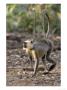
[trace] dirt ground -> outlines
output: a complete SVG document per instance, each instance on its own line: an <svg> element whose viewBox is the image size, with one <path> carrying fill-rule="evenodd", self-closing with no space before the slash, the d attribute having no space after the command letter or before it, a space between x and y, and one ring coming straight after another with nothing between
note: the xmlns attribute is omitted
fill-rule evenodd
<svg viewBox="0 0 67 90"><path fill-rule="evenodd" d="M23 42L25 39L25 37L21 37L22 38L22 42L21 43L16 41L17 40L12 41L14 40L7 40L7 53L6 68L6 85L9 86L60 86L61 84L61 51L59 50L57 50L51 53L51 56L56 63L56 67L51 71L49 72L51 73L45 74L44 73L44 67L42 62L40 60L39 63L38 70L36 76L32 77L31 77L33 73L33 67L31 67L30 62L30 60L28 60L28 56L26 56L26 55L22 49L21 47ZM50 64L47 62L47 63L48 68ZM33 60L33 64L34 66L34 62ZM28 36L26 37L27 39L28 37Z"/></svg>

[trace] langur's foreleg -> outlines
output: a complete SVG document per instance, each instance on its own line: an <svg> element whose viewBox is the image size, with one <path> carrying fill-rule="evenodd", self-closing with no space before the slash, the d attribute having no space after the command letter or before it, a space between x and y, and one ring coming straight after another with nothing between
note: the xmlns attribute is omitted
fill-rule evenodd
<svg viewBox="0 0 67 90"><path fill-rule="evenodd" d="M33 62L31 54L29 57L30 59L30 63L32 69L33 66Z"/></svg>
<svg viewBox="0 0 67 90"><path fill-rule="evenodd" d="M39 61L38 59L35 59L34 70L33 76L34 75L36 75L38 67Z"/></svg>

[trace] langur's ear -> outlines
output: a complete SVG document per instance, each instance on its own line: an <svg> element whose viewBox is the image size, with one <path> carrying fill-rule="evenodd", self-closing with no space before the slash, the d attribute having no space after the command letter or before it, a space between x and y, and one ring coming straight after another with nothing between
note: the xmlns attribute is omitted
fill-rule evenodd
<svg viewBox="0 0 67 90"><path fill-rule="evenodd" d="M35 42L33 41L35 40L31 39L31 43Z"/></svg>
<svg viewBox="0 0 67 90"><path fill-rule="evenodd" d="M30 42L33 43L33 41Z"/></svg>

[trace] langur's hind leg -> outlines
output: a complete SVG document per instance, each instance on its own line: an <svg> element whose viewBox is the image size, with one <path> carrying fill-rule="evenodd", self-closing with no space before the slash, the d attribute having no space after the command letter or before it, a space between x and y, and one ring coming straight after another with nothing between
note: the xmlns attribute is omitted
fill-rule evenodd
<svg viewBox="0 0 67 90"><path fill-rule="evenodd" d="M46 63L46 56L45 54L42 58L42 60L44 67L44 72L45 70L44 74L47 74L48 73L48 69Z"/></svg>
<svg viewBox="0 0 67 90"><path fill-rule="evenodd" d="M51 59L50 56L51 51L50 49L47 53L47 54L46 58L49 63L52 63L52 66L47 70L50 71L55 68L56 64L56 62Z"/></svg>

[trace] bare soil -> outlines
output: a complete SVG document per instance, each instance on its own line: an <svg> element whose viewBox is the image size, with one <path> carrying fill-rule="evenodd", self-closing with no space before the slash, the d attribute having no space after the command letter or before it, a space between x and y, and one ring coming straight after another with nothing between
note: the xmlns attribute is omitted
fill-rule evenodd
<svg viewBox="0 0 67 90"><path fill-rule="evenodd" d="M61 84L61 59L60 61L61 57L61 51L59 50L57 50L51 53L51 59L52 57L54 61L55 59L56 65L56 67L51 71L49 72L51 73L45 74L44 71L44 67L42 62L40 60L38 70L36 76L32 77L31 77L33 73L33 67L31 67L30 63L30 59L29 61L28 57L22 49L21 46L22 48L23 41L29 37L32 37L32 35L21 34L21 36L25 36L23 37L19 37L23 40L20 42L15 41L17 40L8 40L7 38L7 53L6 68L6 85L9 86L60 86ZM50 64L47 62L47 63L48 68ZM34 66L34 62L33 60L33 64Z"/></svg>

